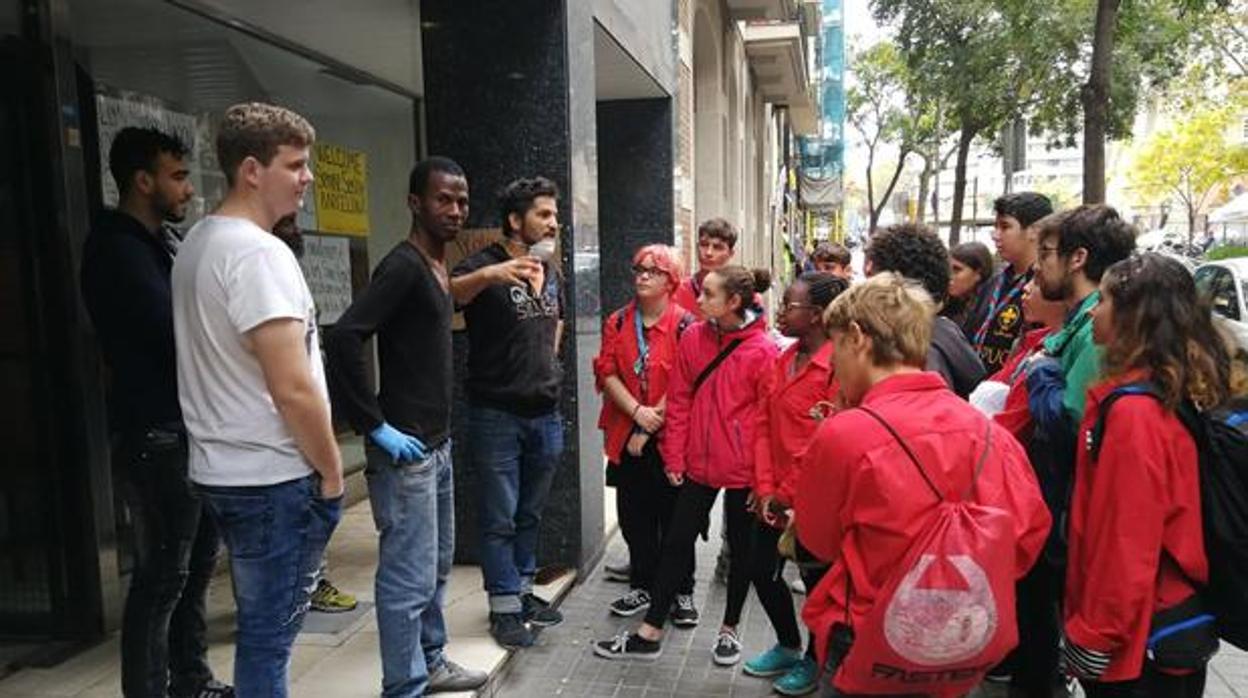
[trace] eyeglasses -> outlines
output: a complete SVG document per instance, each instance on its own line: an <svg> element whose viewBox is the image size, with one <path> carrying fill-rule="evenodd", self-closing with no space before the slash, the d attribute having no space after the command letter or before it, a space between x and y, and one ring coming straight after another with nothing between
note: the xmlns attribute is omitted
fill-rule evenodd
<svg viewBox="0 0 1248 698"><path fill-rule="evenodd" d="M650 267L637 265L632 267L633 276L640 277L646 276L653 278L660 275L665 276L668 274L663 270L656 267Z"/></svg>
<svg viewBox="0 0 1248 698"><path fill-rule="evenodd" d="M1039 258L1043 259L1052 254L1057 254L1059 248L1056 246L1040 246L1038 249L1038 254Z"/></svg>
<svg viewBox="0 0 1248 698"><path fill-rule="evenodd" d="M780 306L780 312L786 312L793 310L806 308L809 309L815 309L818 307L810 303L787 302L782 302Z"/></svg>

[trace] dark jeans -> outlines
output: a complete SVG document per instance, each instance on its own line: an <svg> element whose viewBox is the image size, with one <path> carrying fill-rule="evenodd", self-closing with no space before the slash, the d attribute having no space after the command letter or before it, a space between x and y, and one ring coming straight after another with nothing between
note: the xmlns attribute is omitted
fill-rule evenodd
<svg viewBox="0 0 1248 698"><path fill-rule="evenodd" d="M1019 636L1019 644L1012 654L1012 686L1014 691L1024 698L1051 698L1055 684L1062 680L1058 673L1061 629L1060 620L1060 605L1064 584L1064 570L1056 567L1042 555L1032 569L1017 585L1017 617Z"/></svg>
<svg viewBox="0 0 1248 698"><path fill-rule="evenodd" d="M797 561L799 575L806 589L807 599L813 594L814 590L829 570L829 566L818 560L798 541L796 545ZM806 655L812 660L816 660L816 637L811 631L807 645Z"/></svg>
<svg viewBox="0 0 1248 698"><path fill-rule="evenodd" d="M308 608L311 591L315 588L325 547L341 515L342 497L331 500L321 498L319 477L309 476L273 485L246 487L198 486L229 550L238 628L234 664L234 686L239 698L284 698L287 694L287 673L292 644Z"/></svg>
<svg viewBox="0 0 1248 698"><path fill-rule="evenodd" d="M1207 669L1183 676L1175 676L1159 672L1151 661L1146 660L1142 674L1138 679L1126 682L1100 683L1085 681L1080 682L1087 698L1200 698L1203 694L1206 681Z"/></svg>
<svg viewBox="0 0 1248 698"><path fill-rule="evenodd" d="M755 583L760 600L782 643L790 647L801 647L791 596L784 582L775 575L776 565L774 557L759 566L752 565L758 529L754 515L745 509L749 489L726 489L724 505L727 521L728 539L733 550L729 573L727 601L722 624L733 628L738 625L751 582ZM665 539L658 574L651 593L652 602L645 619L646 623L660 628L664 626L675 594L690 571L689 556L697 537L707 527L709 514L719 493L719 489L686 480L678 496L670 535ZM769 546L774 552L776 540L772 538Z"/></svg>
<svg viewBox="0 0 1248 698"><path fill-rule="evenodd" d="M469 406L469 450L478 475L478 516L481 540L481 564L490 611L496 613L521 613L520 594L530 592L536 568L536 552L540 521L552 481L563 450L563 425L557 411L530 419L488 407Z"/></svg>
<svg viewBox="0 0 1248 698"><path fill-rule="evenodd" d="M187 443L181 431L152 429L122 436L114 453L122 490L133 521L135 562L124 610L121 647L123 692L127 697L164 698L171 688L177 694L190 693L213 677L206 660L205 598L220 542L211 518L201 515L201 503L187 478Z"/></svg>
<svg viewBox="0 0 1248 698"><path fill-rule="evenodd" d="M617 491L617 509L620 531L628 547L631 571L630 586L635 589L651 590L659 565L663 542L670 533L677 499L680 489L669 483L654 439L650 439L639 458L624 452L619 464L614 465ZM690 545L686 564L690 571L676 591L681 594L691 594L693 590L694 551Z"/></svg>
<svg viewBox="0 0 1248 698"><path fill-rule="evenodd" d="M781 575L784 560L779 554L777 547L782 530L766 524L747 512L752 521L752 535L745 547L736 545L733 550L749 549L751 581L774 629L780 644L791 649L800 649L802 645L800 633L789 587Z"/></svg>

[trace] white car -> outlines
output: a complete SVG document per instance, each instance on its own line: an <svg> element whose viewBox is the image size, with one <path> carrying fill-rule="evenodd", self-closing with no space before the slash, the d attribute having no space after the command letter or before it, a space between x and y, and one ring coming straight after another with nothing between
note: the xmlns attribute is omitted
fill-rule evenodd
<svg viewBox="0 0 1248 698"><path fill-rule="evenodd" d="M1234 258L1201 264L1194 273L1194 279L1199 293L1211 300L1214 313L1223 320L1222 325L1231 332L1239 346L1248 349L1248 258Z"/></svg>

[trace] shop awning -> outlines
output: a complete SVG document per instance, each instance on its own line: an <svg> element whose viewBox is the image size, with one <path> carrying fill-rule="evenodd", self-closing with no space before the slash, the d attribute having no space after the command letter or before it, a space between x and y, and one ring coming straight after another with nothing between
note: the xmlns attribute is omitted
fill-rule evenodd
<svg viewBox="0 0 1248 698"><path fill-rule="evenodd" d="M1208 218L1209 223L1248 223L1248 191L1240 194L1224 205L1212 211Z"/></svg>

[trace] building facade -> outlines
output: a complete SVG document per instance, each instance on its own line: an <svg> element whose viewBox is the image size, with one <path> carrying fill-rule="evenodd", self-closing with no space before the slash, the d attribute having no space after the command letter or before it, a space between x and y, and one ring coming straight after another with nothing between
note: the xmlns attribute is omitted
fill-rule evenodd
<svg viewBox="0 0 1248 698"><path fill-rule="evenodd" d="M553 3L534 0L257 3L235 0L0 0L0 62L10 98L0 112L3 169L0 173L0 279L5 330L0 355L0 429L7 475L0 489L0 640L72 642L96 638L118 626L129 571L128 517L110 466L106 371L80 297L78 274L82 247L95 212L117 200L105 163L112 136L126 125L154 125L177 134L193 147L191 175L197 191L188 225L214 208L226 191L211 145L223 108L240 101L266 100L298 110L317 127L313 187L298 218L308 243L303 262L324 325L331 326L379 259L408 234L407 175L416 160L431 153L455 158L469 175L472 208L460 255L497 233L494 193L514 177L543 174L560 185L561 259L566 282L562 412L567 445L548 508L539 551L542 564L585 569L601 554L605 537L603 462L591 361L599 347L602 317L631 294L630 253L646 241L677 244L692 256L697 220L721 214L742 226L741 262L772 267L779 233L803 223L796 195L795 137L817 128L807 69L809 27L796 0L600 0ZM475 562L475 475L458 438L456 454L458 560ZM345 430L339 436L349 471L363 466L361 439ZM456 332L457 368L466 363L466 337ZM357 477L348 488L359 497L363 488Z"/></svg>

